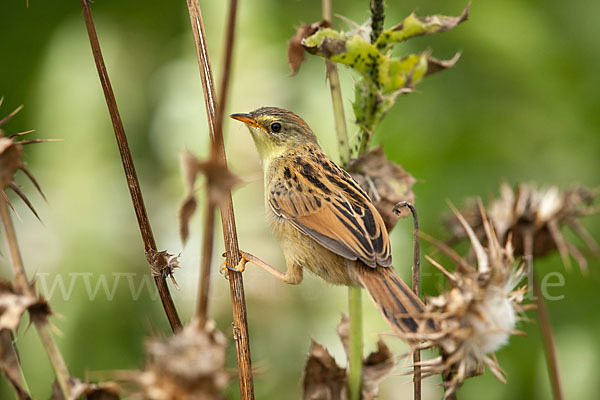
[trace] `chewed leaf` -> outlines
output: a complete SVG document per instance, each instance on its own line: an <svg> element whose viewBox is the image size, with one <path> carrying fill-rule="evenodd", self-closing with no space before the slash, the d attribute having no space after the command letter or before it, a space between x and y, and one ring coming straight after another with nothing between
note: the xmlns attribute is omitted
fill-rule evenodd
<svg viewBox="0 0 600 400"><path fill-rule="evenodd" d="M395 44L413 37L438 33L450 30L454 28L459 24L467 20L470 6L469 2L459 17L452 17L440 15L435 15L424 17L418 17L413 13L404 19L402 23L390 29L386 30L380 35L375 44L378 50L385 51Z"/></svg>
<svg viewBox="0 0 600 400"><path fill-rule="evenodd" d="M359 35L355 35L345 40L342 33L326 28L303 40L304 48L311 53L321 56L335 62L346 65L360 73L370 85L378 89L384 94L391 93L408 87L412 87L421 80L427 72L428 62L428 53L413 54L403 58L390 57L378 51L377 48Z"/></svg>

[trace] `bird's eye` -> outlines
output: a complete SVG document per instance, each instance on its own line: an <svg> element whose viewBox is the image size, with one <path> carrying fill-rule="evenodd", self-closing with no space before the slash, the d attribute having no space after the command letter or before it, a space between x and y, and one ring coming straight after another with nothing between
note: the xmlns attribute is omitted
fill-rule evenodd
<svg viewBox="0 0 600 400"><path fill-rule="evenodd" d="M273 133L274 131L275 133L280 132L282 127L280 123L276 122L272 124L271 125L270 127Z"/></svg>

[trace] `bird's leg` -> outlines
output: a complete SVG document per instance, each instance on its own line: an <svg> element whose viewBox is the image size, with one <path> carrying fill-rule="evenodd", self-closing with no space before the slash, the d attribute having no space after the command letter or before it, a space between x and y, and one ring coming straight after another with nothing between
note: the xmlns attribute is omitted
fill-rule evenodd
<svg viewBox="0 0 600 400"><path fill-rule="evenodd" d="M288 265L288 269L285 274L257 257L249 253L240 250L241 261L234 267L227 267L226 262L222 265L221 269L226 275L229 270L240 272L244 272L246 263L250 262L260 267L285 283L294 285L299 283L303 280L302 268L296 264Z"/></svg>

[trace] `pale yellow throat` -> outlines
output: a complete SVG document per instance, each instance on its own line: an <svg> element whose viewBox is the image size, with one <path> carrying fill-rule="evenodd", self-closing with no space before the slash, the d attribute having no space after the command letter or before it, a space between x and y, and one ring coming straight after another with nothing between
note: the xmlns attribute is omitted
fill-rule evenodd
<svg viewBox="0 0 600 400"><path fill-rule="evenodd" d="M283 155L288 149L288 147L275 144L267 135L269 134L259 127L248 126L258 152L262 166L266 170L273 160Z"/></svg>

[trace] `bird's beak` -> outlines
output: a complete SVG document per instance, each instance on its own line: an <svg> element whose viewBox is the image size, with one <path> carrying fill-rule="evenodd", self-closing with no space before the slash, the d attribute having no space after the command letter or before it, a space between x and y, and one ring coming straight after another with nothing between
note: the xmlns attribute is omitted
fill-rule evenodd
<svg viewBox="0 0 600 400"><path fill-rule="evenodd" d="M236 114L231 114L230 116L231 118L242 122L248 125L249 126L259 128L265 131L267 130L261 125L258 122L252 115L243 113L238 113Z"/></svg>

